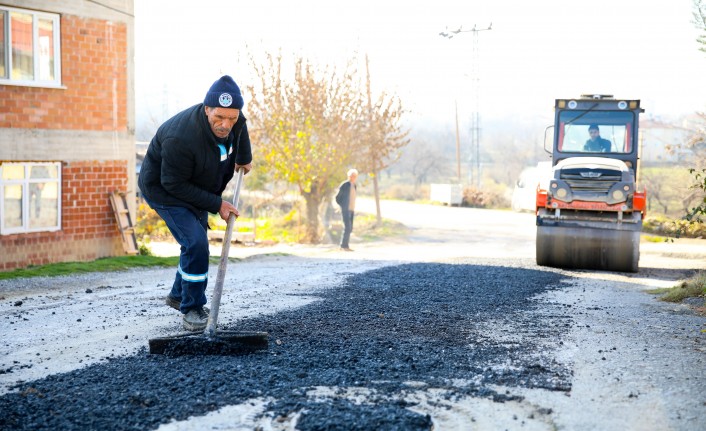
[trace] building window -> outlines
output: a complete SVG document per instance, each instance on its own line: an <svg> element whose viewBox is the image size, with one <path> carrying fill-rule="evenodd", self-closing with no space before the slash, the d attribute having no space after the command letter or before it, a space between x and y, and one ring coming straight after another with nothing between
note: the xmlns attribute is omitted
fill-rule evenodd
<svg viewBox="0 0 706 431"><path fill-rule="evenodd" d="M57 87L61 85L60 48L60 19L59 15L0 6L0 84L4 84Z"/></svg>
<svg viewBox="0 0 706 431"><path fill-rule="evenodd" d="M29 163L3 162L0 166L0 235L45 231L55 231L60 229L61 211L61 166L59 162L35 162Z"/></svg>

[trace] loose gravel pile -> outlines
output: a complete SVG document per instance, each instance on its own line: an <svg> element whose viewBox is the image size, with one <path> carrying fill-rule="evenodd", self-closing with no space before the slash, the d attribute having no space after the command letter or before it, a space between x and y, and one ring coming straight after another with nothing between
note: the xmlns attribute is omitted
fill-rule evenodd
<svg viewBox="0 0 706 431"><path fill-rule="evenodd" d="M452 263L418 263L389 267L350 276L342 286L317 292L321 300L299 309L242 321L237 330L269 331L269 349L260 353L241 356L181 356L149 355L146 350L130 357L113 359L78 370L19 385L17 391L0 396L0 430L61 430L140 430L157 428L160 424L206 414L225 406L245 403L257 398L270 400L263 414L276 418L298 415L297 430L430 430L432 425L431 417L413 412L403 394L429 388L441 389L447 398L482 397L501 402L517 397L490 389L494 385L539 388L560 391L570 391L570 369L552 358L552 348L562 342L571 324L571 318L561 307L543 303L540 308L536 297L549 289L561 288L563 276L553 272L519 268ZM369 395L361 403L342 398L323 398L310 395L316 387L332 387L341 392L349 388L367 388Z"/></svg>

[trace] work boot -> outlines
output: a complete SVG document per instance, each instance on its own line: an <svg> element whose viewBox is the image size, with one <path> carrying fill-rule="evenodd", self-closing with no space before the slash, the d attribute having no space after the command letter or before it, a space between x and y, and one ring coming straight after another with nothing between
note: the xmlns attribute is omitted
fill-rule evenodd
<svg viewBox="0 0 706 431"><path fill-rule="evenodd" d="M202 331L206 328L208 320L208 313L205 312L203 307L197 307L199 308L192 309L187 313L183 316L183 324L184 328L188 331Z"/></svg>
<svg viewBox="0 0 706 431"><path fill-rule="evenodd" d="M177 310L180 310L180 300L172 297L168 295L165 300L166 305L167 305Z"/></svg>
<svg viewBox="0 0 706 431"><path fill-rule="evenodd" d="M166 305L167 305L176 310L180 310L180 300L172 297L168 295L165 300ZM210 312L209 308L204 306L203 308L204 310L207 314Z"/></svg>

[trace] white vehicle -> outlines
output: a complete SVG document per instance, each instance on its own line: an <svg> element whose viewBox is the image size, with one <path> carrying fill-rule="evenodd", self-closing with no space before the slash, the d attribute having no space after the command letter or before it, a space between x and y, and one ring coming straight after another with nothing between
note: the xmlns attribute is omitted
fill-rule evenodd
<svg viewBox="0 0 706 431"><path fill-rule="evenodd" d="M513 193L511 206L513 211L522 212L520 211L536 212L536 195L538 185L547 183L551 172L551 162L540 162L534 167L528 167L523 170L515 185Z"/></svg>

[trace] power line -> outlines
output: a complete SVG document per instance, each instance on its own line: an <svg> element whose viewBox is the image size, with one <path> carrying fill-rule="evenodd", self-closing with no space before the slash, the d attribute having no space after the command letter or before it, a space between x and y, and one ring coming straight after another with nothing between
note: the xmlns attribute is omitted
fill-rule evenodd
<svg viewBox="0 0 706 431"><path fill-rule="evenodd" d="M477 188L480 188L481 178L480 149L480 133L481 129L480 112L480 94L479 85L480 77L478 35L481 31L488 31L492 29L492 22L488 27L480 29L475 25L471 30L465 30L461 27L455 30L447 30L439 33L440 36L450 39L461 33L473 33L471 77L473 90L474 111L471 117L471 149L475 151L475 157L471 157L475 162L475 172L471 163L471 183L475 182Z"/></svg>

